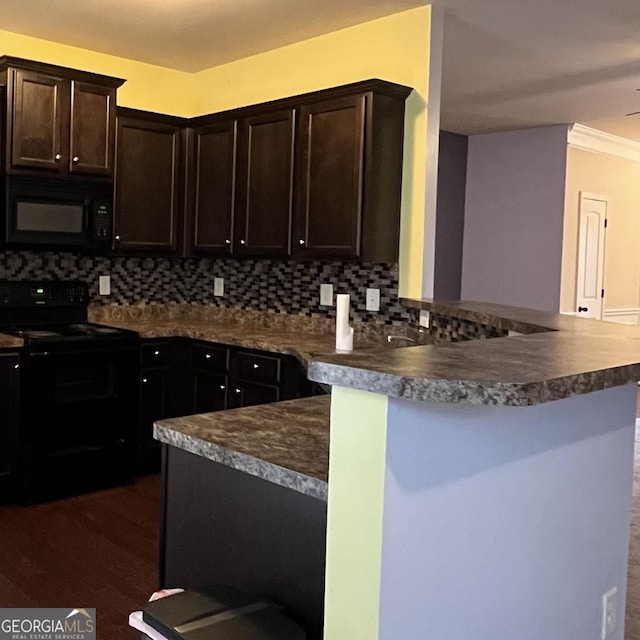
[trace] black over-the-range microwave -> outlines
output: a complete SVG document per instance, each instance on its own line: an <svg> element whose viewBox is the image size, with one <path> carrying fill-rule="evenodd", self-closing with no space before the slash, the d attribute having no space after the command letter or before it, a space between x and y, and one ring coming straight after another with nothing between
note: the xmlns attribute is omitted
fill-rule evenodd
<svg viewBox="0 0 640 640"><path fill-rule="evenodd" d="M84 179L39 178L20 176L5 176L3 182L2 221L2 246L9 247L67 249L101 252L111 248L113 216L113 182Z"/></svg>

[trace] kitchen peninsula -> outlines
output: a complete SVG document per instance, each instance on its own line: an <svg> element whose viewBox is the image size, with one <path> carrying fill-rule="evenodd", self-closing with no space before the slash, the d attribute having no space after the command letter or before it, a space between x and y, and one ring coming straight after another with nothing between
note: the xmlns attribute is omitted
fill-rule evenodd
<svg viewBox="0 0 640 640"><path fill-rule="evenodd" d="M418 638L567 639L598 637L602 620L602 595L617 587L618 627L609 637L622 640L626 583L637 384L640 373L640 329L608 323L488 304L405 300L405 306L430 311L432 330L450 338L493 335L502 337L390 350L311 356L307 375L316 382L332 385L331 404L324 635L325 639ZM168 435L166 424L156 435L180 450L180 440ZM206 414L213 427L224 414ZM169 428L180 433L180 419Z"/></svg>

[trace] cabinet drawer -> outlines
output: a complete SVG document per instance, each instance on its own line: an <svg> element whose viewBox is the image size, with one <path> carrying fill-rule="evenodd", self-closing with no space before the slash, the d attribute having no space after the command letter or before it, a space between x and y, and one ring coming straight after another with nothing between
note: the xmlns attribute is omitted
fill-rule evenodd
<svg viewBox="0 0 640 640"><path fill-rule="evenodd" d="M228 367L228 349L224 347L220 347L205 345L192 345L191 354L191 364L193 368L209 372L226 372Z"/></svg>
<svg viewBox="0 0 640 640"><path fill-rule="evenodd" d="M280 400L280 390L277 386L244 382L237 382L229 389L229 408L236 408L276 402Z"/></svg>
<svg viewBox="0 0 640 640"><path fill-rule="evenodd" d="M247 380L253 380L261 382L276 383L280 382L281 368L281 359L277 356L271 356L256 354L250 352L238 351L235 355L235 372L237 377Z"/></svg>
<svg viewBox="0 0 640 640"><path fill-rule="evenodd" d="M154 343L142 344L141 353L141 361L142 367L162 367L169 366L173 360L175 348L173 344L167 342L165 343Z"/></svg>

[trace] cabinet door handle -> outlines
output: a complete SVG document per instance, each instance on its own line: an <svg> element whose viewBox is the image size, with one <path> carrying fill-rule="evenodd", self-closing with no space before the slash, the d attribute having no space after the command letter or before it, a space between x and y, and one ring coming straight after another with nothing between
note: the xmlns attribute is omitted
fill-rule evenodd
<svg viewBox="0 0 640 640"><path fill-rule="evenodd" d="M210 359L211 358L211 354L207 353L206 352L205 357L206 359Z"/></svg>
<svg viewBox="0 0 640 640"><path fill-rule="evenodd" d="M72 159L73 164L74 163L78 163L79 162L79 158L78 156L74 156Z"/></svg>
<svg viewBox="0 0 640 640"><path fill-rule="evenodd" d="M230 239L226 239L225 242L225 244L229 245L231 244L231 240Z"/></svg>
<svg viewBox="0 0 640 640"><path fill-rule="evenodd" d="M15 364L14 367L14 369L19 369L20 367L20 365L19 364Z"/></svg>
<svg viewBox="0 0 640 640"><path fill-rule="evenodd" d="M253 369L257 369L259 368L259 364L254 363L253 365Z"/></svg>
<svg viewBox="0 0 640 640"><path fill-rule="evenodd" d="M244 239L242 239L239 241L241 245L245 245L246 243Z"/></svg>
<svg viewBox="0 0 640 640"><path fill-rule="evenodd" d="M235 392L236 394L240 394L241 393L241 389L237 388L236 387Z"/></svg>
<svg viewBox="0 0 640 640"><path fill-rule="evenodd" d="M306 245L305 244L305 241L301 239L299 241L299 245L302 246Z"/></svg>
<svg viewBox="0 0 640 640"><path fill-rule="evenodd" d="M116 235L115 238L116 241L120 241L120 236L118 235Z"/></svg>
<svg viewBox="0 0 640 640"><path fill-rule="evenodd" d="M57 153L56 155L55 153L55 160L57 161L61 160L62 157L61 154Z"/></svg>
<svg viewBox="0 0 640 640"><path fill-rule="evenodd" d="M142 383L146 384L148 381L148 379L146 378L142 378Z"/></svg>
<svg viewBox="0 0 640 640"><path fill-rule="evenodd" d="M155 356L157 356L161 353L160 352L159 350L155 350L154 353Z"/></svg>
<svg viewBox="0 0 640 640"><path fill-rule="evenodd" d="M225 390L226 386L225 388L225 385L220 385L220 390Z"/></svg>

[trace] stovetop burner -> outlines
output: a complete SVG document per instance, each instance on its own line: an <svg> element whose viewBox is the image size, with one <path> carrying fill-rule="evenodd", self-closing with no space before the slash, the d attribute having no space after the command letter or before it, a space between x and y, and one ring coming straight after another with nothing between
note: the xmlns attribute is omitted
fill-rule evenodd
<svg viewBox="0 0 640 640"><path fill-rule="evenodd" d="M14 326L0 327L0 332L21 337L29 341L50 340L56 341L60 340L78 338L99 338L125 336L131 334L128 330L92 323L73 323L71 324L39 325L35 326Z"/></svg>

